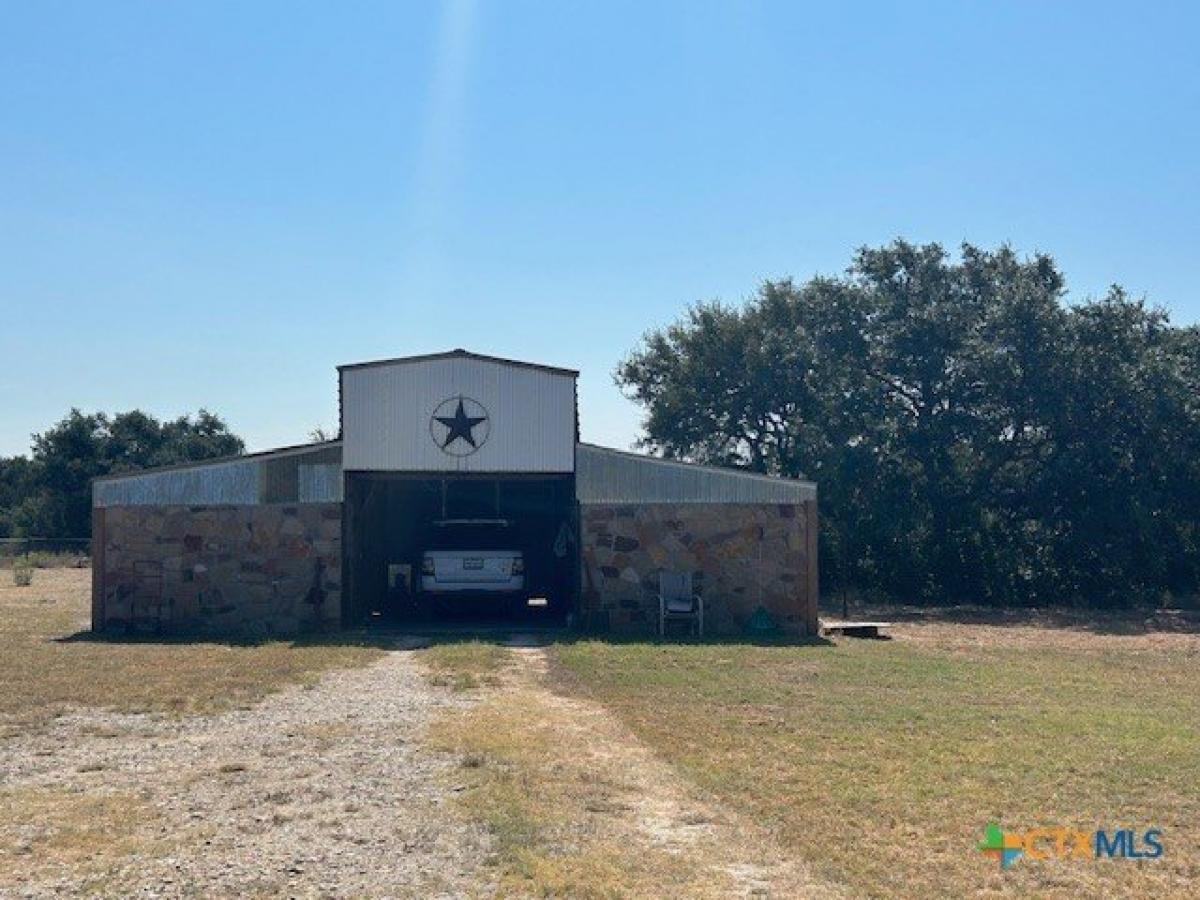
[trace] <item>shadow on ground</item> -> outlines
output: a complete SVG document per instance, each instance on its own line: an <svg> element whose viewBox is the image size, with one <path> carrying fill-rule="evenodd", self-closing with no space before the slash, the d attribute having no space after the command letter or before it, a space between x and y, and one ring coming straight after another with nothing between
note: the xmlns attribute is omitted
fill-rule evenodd
<svg viewBox="0 0 1200 900"><path fill-rule="evenodd" d="M49 639L56 643L77 643L165 645L210 644L234 647L254 647L282 641L296 647L315 646L343 646L366 647L388 650L416 650L433 646L472 643L489 643L510 647L530 647L596 641L617 645L640 644L726 646L833 647L833 642L821 637L802 638L746 636L668 637L590 633L561 628L551 629L532 629L492 627L476 628L465 625L457 628L413 628L393 627L348 629L280 638L200 634L133 634L118 632L94 632L87 630Z"/></svg>

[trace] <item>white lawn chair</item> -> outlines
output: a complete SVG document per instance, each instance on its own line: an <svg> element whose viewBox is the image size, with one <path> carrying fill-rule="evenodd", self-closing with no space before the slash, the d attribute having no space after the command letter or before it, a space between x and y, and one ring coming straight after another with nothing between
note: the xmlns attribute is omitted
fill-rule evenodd
<svg viewBox="0 0 1200 900"><path fill-rule="evenodd" d="M704 613L703 598L693 591L691 573L660 571L659 576L659 636L665 635L667 621L688 621L690 629L698 636L702 637L704 629Z"/></svg>

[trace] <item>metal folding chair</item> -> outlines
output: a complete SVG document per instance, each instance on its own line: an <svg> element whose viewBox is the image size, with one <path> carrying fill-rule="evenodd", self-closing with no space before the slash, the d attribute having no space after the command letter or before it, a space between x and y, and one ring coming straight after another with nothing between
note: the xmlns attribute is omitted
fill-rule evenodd
<svg viewBox="0 0 1200 900"><path fill-rule="evenodd" d="M660 571L659 576L659 636L665 636L667 621L688 621L690 632L702 637L704 630L704 611L703 598L693 591L691 573Z"/></svg>

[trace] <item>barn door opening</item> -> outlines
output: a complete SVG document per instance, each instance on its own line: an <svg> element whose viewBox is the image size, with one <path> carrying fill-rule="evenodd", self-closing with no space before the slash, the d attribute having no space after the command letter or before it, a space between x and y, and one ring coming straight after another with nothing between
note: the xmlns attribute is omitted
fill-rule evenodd
<svg viewBox="0 0 1200 900"><path fill-rule="evenodd" d="M346 624L368 623L478 627L491 625L552 626L564 625L577 606L578 539L572 476L466 476L430 477L391 473L348 473L346 487Z"/></svg>

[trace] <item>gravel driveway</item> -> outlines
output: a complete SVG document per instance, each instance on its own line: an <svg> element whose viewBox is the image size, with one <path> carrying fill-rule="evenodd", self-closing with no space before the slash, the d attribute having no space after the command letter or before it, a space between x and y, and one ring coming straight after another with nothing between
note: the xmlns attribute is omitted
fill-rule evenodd
<svg viewBox="0 0 1200 900"><path fill-rule="evenodd" d="M176 718L88 711L58 719L46 730L0 742L0 773L7 810L0 808L0 897L97 894L109 896L196 897L294 896L299 897L420 897L490 894L486 872L478 868L487 851L487 836L451 812L456 760L424 749L419 739L426 724L441 712L468 702L426 683L410 653L396 651L370 667L330 672L313 688L291 687L252 708L209 717ZM57 826L47 833L46 818L20 820L21 804L58 805Z"/></svg>

